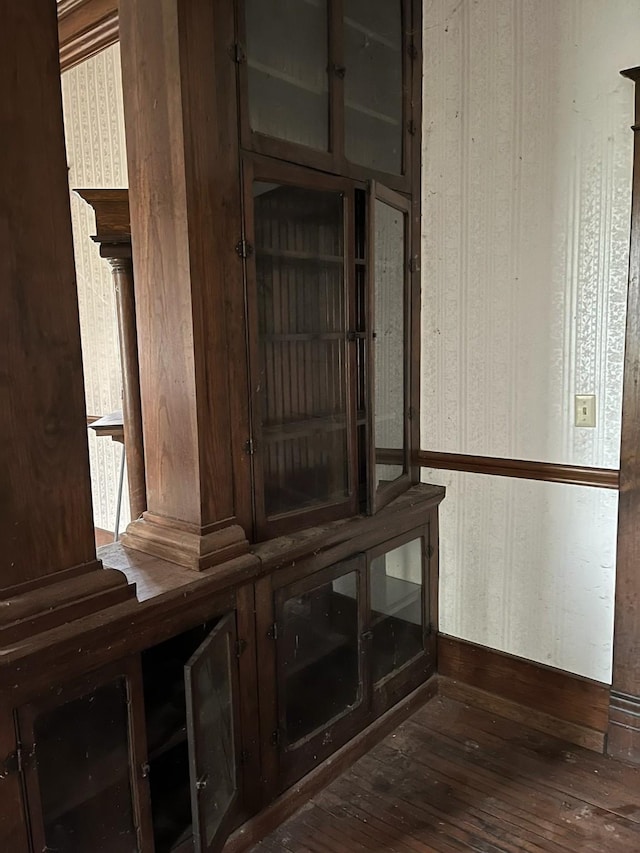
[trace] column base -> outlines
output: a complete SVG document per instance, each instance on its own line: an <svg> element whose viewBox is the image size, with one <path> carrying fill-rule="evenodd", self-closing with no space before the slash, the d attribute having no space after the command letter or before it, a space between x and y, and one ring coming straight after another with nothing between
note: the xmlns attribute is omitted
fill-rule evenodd
<svg viewBox="0 0 640 853"><path fill-rule="evenodd" d="M146 511L141 518L131 522L119 541L126 547L140 551L197 571L202 571L248 553L249 543L242 527L237 524L217 525L201 528L172 519L165 518Z"/></svg>

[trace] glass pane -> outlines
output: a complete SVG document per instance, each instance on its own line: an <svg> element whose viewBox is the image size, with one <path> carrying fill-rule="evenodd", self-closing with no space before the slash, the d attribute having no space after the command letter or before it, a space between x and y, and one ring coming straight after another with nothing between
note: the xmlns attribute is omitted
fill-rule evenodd
<svg viewBox="0 0 640 853"><path fill-rule="evenodd" d="M345 286L344 271L343 199L339 193L260 183L254 184L255 207L255 243L259 340L262 452L264 470L265 506L267 516L345 500L348 495Z"/></svg>
<svg viewBox="0 0 640 853"><path fill-rule="evenodd" d="M37 766L46 844L46 849L69 853L133 853L138 850L132 805L126 684L124 678L98 688L86 695L38 715L34 726Z"/></svg>
<svg viewBox="0 0 640 853"><path fill-rule="evenodd" d="M337 580L285 601L278 623L281 633L278 643L279 680L283 685L287 739L289 743L299 740L350 709L360 701L358 596L359 597L357 572L350 572Z"/></svg>
<svg viewBox="0 0 640 853"><path fill-rule="evenodd" d="M345 0L344 30L345 48L345 144L346 156L350 161L379 171L397 174L402 172L403 112L402 49L402 16L400 0Z"/></svg>
<svg viewBox="0 0 640 853"><path fill-rule="evenodd" d="M195 772L192 780L199 810L198 830L205 836L200 838L204 851L211 845L232 801L237 788L231 667L231 636L226 630L214 631L187 664L187 682L189 723L193 728L193 734L190 739L191 761Z"/></svg>
<svg viewBox="0 0 640 853"><path fill-rule="evenodd" d="M328 132L329 124L327 58L327 0L245 0L250 124L253 130L268 135L322 150L328 150Z"/></svg>
<svg viewBox="0 0 640 853"><path fill-rule="evenodd" d="M375 415L375 436L376 482L379 487L401 476L406 470L404 457L405 437L405 337L404 321L405 301L405 213L379 200L375 200L375 270L374 293L375 334L374 343Z"/></svg>
<svg viewBox="0 0 640 853"><path fill-rule="evenodd" d="M371 627L373 635L372 646L373 677L374 683L400 667L422 651L423 647L422 560L423 545L420 537L373 559L370 566Z"/></svg>

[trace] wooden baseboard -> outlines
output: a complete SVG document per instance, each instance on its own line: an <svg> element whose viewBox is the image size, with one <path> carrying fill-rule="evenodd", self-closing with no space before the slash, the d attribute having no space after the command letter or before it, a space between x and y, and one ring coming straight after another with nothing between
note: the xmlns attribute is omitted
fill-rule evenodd
<svg viewBox="0 0 640 853"><path fill-rule="evenodd" d="M549 733L598 752L603 752L609 717L609 689L607 685L478 645L440 634L438 641L438 667L441 694L479 707L505 717L523 722L538 730Z"/></svg>
<svg viewBox="0 0 640 853"><path fill-rule="evenodd" d="M438 693L438 677L434 676L384 714L325 761L286 791L262 811L239 828L227 841L223 853L241 853L250 849L287 819L316 794L322 790L410 716Z"/></svg>

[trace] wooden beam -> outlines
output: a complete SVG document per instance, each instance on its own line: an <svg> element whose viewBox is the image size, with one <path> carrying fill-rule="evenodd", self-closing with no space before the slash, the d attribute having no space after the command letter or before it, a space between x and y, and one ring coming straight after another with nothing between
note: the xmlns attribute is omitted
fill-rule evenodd
<svg viewBox="0 0 640 853"><path fill-rule="evenodd" d="M623 73L635 83L634 155L629 278L623 392L621 442L621 475L618 520L613 673L607 750L612 756L640 763L640 608L637 604L640 600L640 67Z"/></svg>

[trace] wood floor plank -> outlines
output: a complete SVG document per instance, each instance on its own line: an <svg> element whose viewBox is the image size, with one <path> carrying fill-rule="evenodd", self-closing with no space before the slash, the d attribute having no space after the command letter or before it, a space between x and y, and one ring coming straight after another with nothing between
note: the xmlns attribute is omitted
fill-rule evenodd
<svg viewBox="0 0 640 853"><path fill-rule="evenodd" d="M620 763L447 698L440 697L426 705L253 850L263 853L496 853L638 853L640 849L640 769Z"/></svg>

